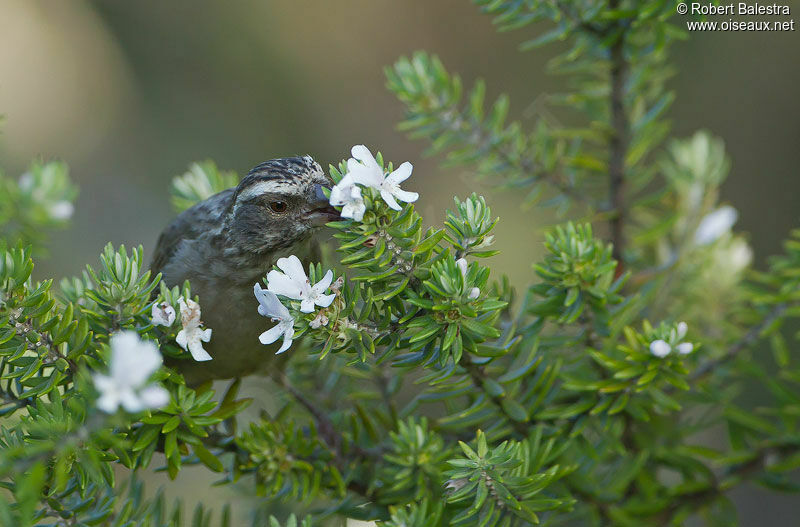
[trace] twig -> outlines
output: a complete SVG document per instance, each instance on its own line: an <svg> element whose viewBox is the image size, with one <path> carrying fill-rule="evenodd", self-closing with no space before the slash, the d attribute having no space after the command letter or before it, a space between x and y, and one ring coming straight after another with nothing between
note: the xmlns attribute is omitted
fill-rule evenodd
<svg viewBox="0 0 800 527"><path fill-rule="evenodd" d="M342 439L340 435L336 430L333 423L323 410L319 408L292 385L287 376L280 371L272 375L273 379L283 388L300 404L308 411L317 423L317 428L321 437L330 448L338 454L341 454Z"/></svg>
<svg viewBox="0 0 800 527"><path fill-rule="evenodd" d="M784 444L782 445L772 445L760 448L753 459L742 463L729 466L723 471L722 476L715 479L710 487L678 496L669 506L656 516L657 523L664 526L671 525L674 517L681 508L688 506L694 510L698 510L724 495L733 485L726 485L725 480L732 477L744 480L756 475L764 470L768 458L776 454L780 455L792 454L798 450L798 446L794 444Z"/></svg>
<svg viewBox="0 0 800 527"><path fill-rule="evenodd" d="M596 37L604 37L605 33L602 27L592 24L582 19L577 13L572 10L571 6L568 2L560 1L556 1L555 4L559 11L572 21L575 27L579 27L586 32L591 34Z"/></svg>
<svg viewBox="0 0 800 527"><path fill-rule="evenodd" d="M328 446L336 455L342 467L346 459L342 448L344 442L341 435L337 430L333 422L328 416L326 412L315 404L301 392L293 386L286 375L281 372L276 372L272 376L276 383L283 388L302 406L310 413L316 423L319 435ZM373 459L379 458L378 454L362 448L355 444L348 445L352 451L358 458Z"/></svg>
<svg viewBox="0 0 800 527"><path fill-rule="evenodd" d="M610 116L613 133L610 139L609 175L610 179L609 190L609 202L613 211L610 220L611 237L613 244L613 256L622 265L625 246L624 226L627 215L627 209L625 201L625 159L627 154L629 137L629 125L624 106L625 87L628 65L624 56L625 34L621 33L610 48L610 55L611 67ZM611 1L610 7L614 9L618 7L619 0Z"/></svg>
<svg viewBox="0 0 800 527"><path fill-rule="evenodd" d="M477 126L471 133L467 133L461 126L466 122L460 117L453 117L452 112L442 113L441 118L452 131L460 135L464 142L474 145L477 149L489 151L500 158L508 167L515 167L534 181L544 181L556 189L562 194L580 202L587 202L589 198L567 183L560 180L555 172L544 172L539 170L535 161L529 157L516 160L503 148L501 143L494 142L481 126ZM444 106L447 101L442 101L440 105Z"/></svg>
<svg viewBox="0 0 800 527"><path fill-rule="evenodd" d="M483 367L472 362L465 358L467 356L462 356L460 363L467 371L474 386L487 395L492 402L508 420L512 425L517 434L523 438L527 438L530 428L534 425L530 422L524 423L516 420L509 415L505 410L502 403L502 398L488 393L484 385L484 381L487 377L486 373Z"/></svg>
<svg viewBox="0 0 800 527"><path fill-rule="evenodd" d="M762 332L783 315L790 305L784 303L775 305L771 312L758 324L754 326L724 354L699 366L687 379L692 383L699 382L709 375L720 365L736 357L739 353L753 344L760 338Z"/></svg>

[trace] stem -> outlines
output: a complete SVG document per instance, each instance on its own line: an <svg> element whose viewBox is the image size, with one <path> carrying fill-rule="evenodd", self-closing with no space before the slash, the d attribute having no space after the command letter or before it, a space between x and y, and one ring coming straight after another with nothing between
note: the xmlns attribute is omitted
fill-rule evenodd
<svg viewBox="0 0 800 527"><path fill-rule="evenodd" d="M609 188L609 202L613 212L610 221L611 238L613 245L613 256L622 265L625 246L624 224L627 216L627 209L625 201L625 160L629 144L629 123L625 113L624 98L628 64L624 56L625 34L623 30L610 47L610 60L611 64L610 77L611 86L610 95L610 123L613 130L609 144L610 151L609 166L610 183ZM618 8L619 0L612 0L609 5L613 9ZM624 266L620 265L619 270Z"/></svg>
<svg viewBox="0 0 800 527"><path fill-rule="evenodd" d="M378 365L374 376L375 384L381 395L382 400L390 419L394 422L396 422L398 418L396 406L389 391L388 385L389 387L390 377L385 372L382 366Z"/></svg>
<svg viewBox="0 0 800 527"><path fill-rule="evenodd" d="M555 4L561 13L572 22L575 27L581 29L587 33L597 37L604 37L604 32L602 27L589 23L582 19L579 14L574 11L568 0L566 1L556 1Z"/></svg>
<svg viewBox="0 0 800 527"><path fill-rule="evenodd" d="M335 457L337 466L341 472L350 460L344 451L344 441L333 422L328 416L327 413L293 386L286 375L281 372L277 372L272 376L276 383L283 388L302 406L307 410L316 423L319 435L331 450ZM381 454L367 450L355 444L349 444L349 448L359 463L375 463L381 459ZM361 489L358 493L368 497L367 486L357 482L351 482L352 485Z"/></svg>
<svg viewBox="0 0 800 527"><path fill-rule="evenodd" d="M520 437L524 438L528 436L529 430L533 425L531 422L524 423L516 420L507 414L502 404L502 397L489 394L484 387L484 380L488 377L483 367L472 362L464 358L467 356L462 356L460 363L467 371L475 387L481 390L492 402L506 418L513 427L515 431Z"/></svg>
<svg viewBox="0 0 800 527"><path fill-rule="evenodd" d="M441 113L440 118L450 130L458 134L461 140L480 150L496 155L509 167L516 167L521 173L526 174L531 180L545 181L562 194L580 202L586 202L588 198L554 172L543 172L531 155L517 159L505 149L502 142L493 141L491 131L486 131L480 124L473 129L463 129L470 126L468 122L459 115L454 115L453 111ZM437 101L440 107L446 106L448 101Z"/></svg>
<svg viewBox="0 0 800 527"><path fill-rule="evenodd" d="M681 495L656 517L657 524L665 526L672 525L673 518L683 507L688 506L694 511L698 510L712 503L717 499L725 495L727 491L731 490L735 485L726 482L726 480L746 480L758 474L764 470L768 457L774 454L790 455L797 451L797 444L785 444L783 445L774 445L763 447L757 450L754 458L746 462L725 467L721 477L716 478L710 487Z"/></svg>
<svg viewBox="0 0 800 527"><path fill-rule="evenodd" d="M584 503L594 507L597 511L601 519L601 525L611 525L613 522L610 512L611 504L601 499L597 496L576 486L567 479L566 483L569 489L570 494L580 499Z"/></svg>
<svg viewBox="0 0 800 527"><path fill-rule="evenodd" d="M698 382L706 378L722 364L731 360L744 350L756 342L760 337L762 332L782 316L789 307L785 302L774 306L773 308L761 322L753 327L723 355L715 359L708 361L701 365L689 376L688 380L692 383Z"/></svg>

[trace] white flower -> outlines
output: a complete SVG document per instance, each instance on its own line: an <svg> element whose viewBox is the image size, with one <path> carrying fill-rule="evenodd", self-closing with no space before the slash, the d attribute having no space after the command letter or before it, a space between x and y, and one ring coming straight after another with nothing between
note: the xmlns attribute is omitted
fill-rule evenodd
<svg viewBox="0 0 800 527"><path fill-rule="evenodd" d="M470 481L466 478L459 478L457 479L450 479L445 482L445 490L451 490L456 492L465 486Z"/></svg>
<svg viewBox="0 0 800 527"><path fill-rule="evenodd" d="M356 221L362 221L366 207L363 200L360 187L355 182L351 174L347 174L332 188L329 201L331 205L338 206L343 206L340 215L345 218L350 218Z"/></svg>
<svg viewBox="0 0 800 527"><path fill-rule="evenodd" d="M152 305L151 321L153 325L161 325L169 327L175 322L176 316L176 312L172 305L165 302Z"/></svg>
<svg viewBox="0 0 800 527"><path fill-rule="evenodd" d="M324 308L330 306L336 294L323 294L331 285L333 274L329 269L321 280L312 286L299 259L294 254L286 258L279 258L276 266L284 272L273 270L267 274L268 290L278 295L301 301L300 311L304 313L310 313L314 311L316 305Z"/></svg>
<svg viewBox="0 0 800 527"><path fill-rule="evenodd" d="M316 316L309 324L312 329L317 329L328 324L329 320L326 314L325 315L321 310Z"/></svg>
<svg viewBox="0 0 800 527"><path fill-rule="evenodd" d="M650 345L650 350L653 355L657 357L662 358L668 355L671 351L671 346L665 341L660 339L653 341Z"/></svg>
<svg viewBox="0 0 800 527"><path fill-rule="evenodd" d="M72 203L66 200L61 200L50 205L47 210L50 217L55 220L61 220L61 221L69 219L74 214L74 207Z"/></svg>
<svg viewBox="0 0 800 527"><path fill-rule="evenodd" d="M674 348L680 355L686 355L690 353L694 350L693 344L688 342L681 342L688 330L688 325L684 322L679 322L676 327L670 333L669 342L662 339L658 339L650 343L650 351L655 357L663 358L670 354Z"/></svg>
<svg viewBox="0 0 800 527"><path fill-rule="evenodd" d="M258 311L260 315L270 318L279 324L261 334L258 340L263 344L270 344L274 342L283 335L283 344L275 354L283 353L291 346L294 333L294 320L291 316L287 308L280 302L275 293L263 289L257 282L254 286L254 293L259 303Z"/></svg>
<svg viewBox="0 0 800 527"><path fill-rule="evenodd" d="M176 342L185 350L189 351L195 361L205 361L212 360L212 357L207 353L203 347L202 342L209 342L212 334L212 328L201 329L201 312L199 304L190 299L184 299L182 296L179 300L179 306L181 313L181 323L183 327L176 337Z"/></svg>
<svg viewBox="0 0 800 527"><path fill-rule="evenodd" d="M352 176L354 182L369 187L379 190L382 198L391 209L398 210L402 208L396 200L410 203L416 201L419 197L418 193L405 191L400 188L399 184L409 178L414 167L408 162L404 162L394 171L386 175L369 150L363 145L357 145L351 148L352 158L347 161L348 175Z"/></svg>
<svg viewBox="0 0 800 527"><path fill-rule="evenodd" d="M96 404L99 409L108 413L114 413L120 405L130 412L137 412L147 409L161 408L169 402L169 393L158 384L145 385L152 373L158 369L162 363L162 356L153 342L141 340L136 332L126 331L112 335L110 340L111 352L109 375L93 374L93 382L100 394Z"/></svg>
<svg viewBox="0 0 800 527"><path fill-rule="evenodd" d="M727 259L729 264L729 268L732 272L737 273L745 269L751 264L753 257L753 251L745 240L738 238L736 238L727 252Z"/></svg>
<svg viewBox="0 0 800 527"><path fill-rule="evenodd" d="M494 235L487 235L481 243L475 246L475 248L485 248L490 246L493 245L495 237Z"/></svg>
<svg viewBox="0 0 800 527"><path fill-rule="evenodd" d="M28 172L21 175L18 182L19 189L29 194L32 200L44 207L49 217L54 220L61 221L68 220L74 213L74 206L69 200L59 200L57 195L49 195L48 190L57 194L57 190L52 190L58 188L54 179L52 172L46 172L42 175L38 185L36 179L32 173Z"/></svg>
<svg viewBox="0 0 800 527"><path fill-rule="evenodd" d="M466 283L468 265L467 261L463 258L459 258L456 262L456 264L460 270L463 277ZM480 289L476 287L472 287L468 294L468 298L471 300L477 299L480 295Z"/></svg>
<svg viewBox="0 0 800 527"><path fill-rule="evenodd" d="M694 236L694 242L698 245L707 245L712 243L729 231L738 219L738 213L735 208L725 205L707 214L700 222Z"/></svg>
<svg viewBox="0 0 800 527"><path fill-rule="evenodd" d="M35 181L32 173L26 172L21 175L18 181L19 188L25 192L30 192L34 189Z"/></svg>

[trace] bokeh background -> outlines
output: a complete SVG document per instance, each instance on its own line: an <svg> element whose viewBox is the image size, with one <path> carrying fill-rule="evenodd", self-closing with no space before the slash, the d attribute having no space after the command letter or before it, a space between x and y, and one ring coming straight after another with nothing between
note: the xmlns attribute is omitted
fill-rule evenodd
<svg viewBox="0 0 800 527"><path fill-rule="evenodd" d="M531 263L538 255L545 216L540 212L522 210L518 198L475 182L467 169L440 169L436 159L423 159L424 144L407 140L395 127L403 108L384 87L383 67L419 48L438 54L449 69L460 73L468 85L477 77L486 77L490 95L509 93L515 118L530 121L542 97L563 89L563 80L544 73L552 48L519 54L516 47L537 29L500 34L469 0L342 0L335 2L304 0L181 0L97 1L0 0L0 113L6 117L0 128L0 168L16 178L34 157L66 160L81 191L71 229L57 234L50 245L50 256L36 268L41 277L78 274L110 242L144 246L148 256L160 231L173 216L166 191L171 177L183 172L191 161L212 158L223 168L242 172L268 158L310 153L324 166L348 156L350 145L364 143L395 161L411 160L416 167L408 188L421 192L420 204L428 221L440 221L454 194L463 195L476 189L485 194L501 217L496 244L505 253L495 259L495 270L508 273L519 287L532 281ZM740 210L738 229L748 232L760 266L790 229L798 226L800 143L800 31L784 33L695 33L674 48L676 102L670 112L675 136L686 136L703 127L724 138L733 164L721 196ZM736 492L743 525L786 525L794 522L797 499L746 488ZM212 490L191 470L181 474L179 490L190 505L224 498L226 490Z"/></svg>

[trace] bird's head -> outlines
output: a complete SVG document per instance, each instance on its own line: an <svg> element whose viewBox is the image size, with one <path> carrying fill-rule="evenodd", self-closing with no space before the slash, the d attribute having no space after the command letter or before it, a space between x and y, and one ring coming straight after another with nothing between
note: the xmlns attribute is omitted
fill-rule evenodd
<svg viewBox="0 0 800 527"><path fill-rule="evenodd" d="M235 190L227 225L228 235L236 241L237 246L250 252L261 253L289 247L311 235L313 230L338 217L338 212L330 206L322 188L331 188L332 182L317 163L309 156L269 160L256 166L242 180Z"/></svg>

